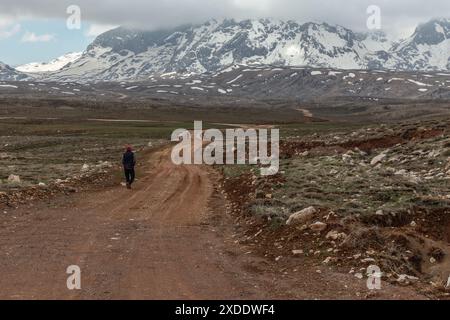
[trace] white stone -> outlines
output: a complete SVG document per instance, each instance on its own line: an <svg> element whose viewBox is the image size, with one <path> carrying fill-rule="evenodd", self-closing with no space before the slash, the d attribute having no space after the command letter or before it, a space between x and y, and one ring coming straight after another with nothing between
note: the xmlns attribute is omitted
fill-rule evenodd
<svg viewBox="0 0 450 320"><path fill-rule="evenodd" d="M373 167L374 166L378 164L386 158L386 154L383 153L373 158L370 163Z"/></svg>
<svg viewBox="0 0 450 320"><path fill-rule="evenodd" d="M327 224L322 222L316 222L310 225L309 224L309 229L310 229L315 232L319 232L323 231L327 228Z"/></svg>
<svg viewBox="0 0 450 320"><path fill-rule="evenodd" d="M361 273L355 273L354 276L359 279L363 279L363 274Z"/></svg>
<svg viewBox="0 0 450 320"><path fill-rule="evenodd" d="M396 175L406 175L407 173L408 172L404 169L397 171L393 174Z"/></svg>
<svg viewBox="0 0 450 320"><path fill-rule="evenodd" d="M337 240L344 239L348 236L344 233L340 233L335 230L331 230L333 231L328 232L326 236L326 239Z"/></svg>
<svg viewBox="0 0 450 320"><path fill-rule="evenodd" d="M409 283L411 281L415 281L420 280L417 277L411 276L405 274L401 274L401 276L400 274L397 280L397 282L402 283Z"/></svg>
<svg viewBox="0 0 450 320"><path fill-rule="evenodd" d="M21 182L20 176L11 174L8 178L8 183L15 183L20 184Z"/></svg>
<svg viewBox="0 0 450 320"><path fill-rule="evenodd" d="M352 164L353 162L352 158L351 156L347 154L343 154L342 157L343 162L348 164Z"/></svg>
<svg viewBox="0 0 450 320"><path fill-rule="evenodd" d="M294 223L303 223L312 218L313 216L317 211L314 207L311 206L293 214L289 217L286 223L288 225L290 225Z"/></svg>
<svg viewBox="0 0 450 320"><path fill-rule="evenodd" d="M325 264L329 264L333 259L332 257L328 257L321 263Z"/></svg>

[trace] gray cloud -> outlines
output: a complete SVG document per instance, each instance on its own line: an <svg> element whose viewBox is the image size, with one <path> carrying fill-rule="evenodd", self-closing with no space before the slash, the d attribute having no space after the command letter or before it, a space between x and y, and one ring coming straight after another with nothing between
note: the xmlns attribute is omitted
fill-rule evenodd
<svg viewBox="0 0 450 320"><path fill-rule="evenodd" d="M146 0L27 0L17 0L0 3L0 12L9 16L41 18L66 18L66 7L75 4L81 7L83 20L92 23L114 25L123 25L151 29L170 27L187 23L200 23L212 18L230 18L243 19L248 18L271 17L285 20L290 19L302 22L313 21L323 21L333 24L339 24L357 30L361 30L365 28L367 16L366 10L369 5L378 5L382 11L382 27L389 32L405 33L411 31L418 23L423 22L435 17L443 17L450 18L450 0L429 0L425 4L423 0Z"/></svg>

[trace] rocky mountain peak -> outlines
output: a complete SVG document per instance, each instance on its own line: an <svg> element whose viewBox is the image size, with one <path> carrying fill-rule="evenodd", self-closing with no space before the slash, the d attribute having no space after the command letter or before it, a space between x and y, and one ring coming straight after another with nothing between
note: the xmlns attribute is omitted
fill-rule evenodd
<svg viewBox="0 0 450 320"><path fill-rule="evenodd" d="M139 30L120 27L101 34L87 49L81 58L49 76L53 80L77 81L81 77L100 81L144 80L154 75L175 72L180 75L187 74L215 73L234 65L291 67L302 66L339 69L384 69L407 70L448 70L450 63L450 24L448 19L435 19L419 26L411 37L394 44L385 33L379 31L364 33L355 32L345 27L323 23L312 22L302 23L272 19L254 19L238 21L233 19L222 20L212 20L196 25L186 25L164 30Z"/></svg>
<svg viewBox="0 0 450 320"><path fill-rule="evenodd" d="M450 38L450 19L434 19L426 23L419 25L416 29L412 37L415 44L420 45L436 45Z"/></svg>

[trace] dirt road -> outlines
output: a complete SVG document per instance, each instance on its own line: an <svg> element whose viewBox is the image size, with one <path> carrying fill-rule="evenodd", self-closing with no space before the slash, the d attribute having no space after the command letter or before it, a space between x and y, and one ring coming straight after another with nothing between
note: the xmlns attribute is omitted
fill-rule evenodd
<svg viewBox="0 0 450 320"><path fill-rule="evenodd" d="M0 218L0 298L7 299L254 299L277 298L364 298L365 283L347 275L339 275L327 270L319 274L316 269L307 269L299 259L296 263L300 268L296 274L289 269L280 270L263 258L249 254L248 249L236 243L236 235L232 220L226 213L226 202L222 194L215 189L215 177L212 170L201 166L176 166L171 163L168 148L152 154L144 166L145 170L132 192L120 186L101 191L78 194L5 211ZM81 290L68 291L66 268L70 265L78 265L81 269ZM385 298L420 298L407 289L389 287L374 297Z"/></svg>

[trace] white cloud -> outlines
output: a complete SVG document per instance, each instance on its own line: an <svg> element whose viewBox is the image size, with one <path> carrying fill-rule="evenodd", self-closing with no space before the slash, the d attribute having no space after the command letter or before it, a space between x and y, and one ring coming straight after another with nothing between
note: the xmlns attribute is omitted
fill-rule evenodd
<svg viewBox="0 0 450 320"><path fill-rule="evenodd" d="M113 25L95 24L91 24L88 30L86 31L85 35L88 37L96 37L101 34L112 29L116 28L118 26Z"/></svg>
<svg viewBox="0 0 450 320"><path fill-rule="evenodd" d="M47 34L37 35L35 33L27 31L23 36L21 41L24 42L29 42L33 43L40 42L48 42L54 40L55 40L55 36L51 34Z"/></svg>
<svg viewBox="0 0 450 320"><path fill-rule="evenodd" d="M381 8L382 28L387 31L392 31L398 33L408 32L420 23L425 22L435 17L450 17L450 0L433 0L425 5L423 0L351 0L199 0L95 0L76 0L77 5L81 8L81 16L83 23L90 23L98 25L121 25L149 29L166 28L188 23L202 23L211 18L234 18L238 19L271 17L285 20L292 19L301 23L310 21L325 22L332 24L338 24L359 31L367 31L366 22L368 16L366 10L369 5L376 4ZM13 16L30 16L34 18L47 18L68 19L66 10L69 5L73 4L73 0L16 0L12 1L0 1L0 12ZM89 37L98 34L95 26L88 33Z"/></svg>
<svg viewBox="0 0 450 320"><path fill-rule="evenodd" d="M17 21L17 20L11 17L0 15L0 39L4 39L9 38L20 32L21 28L21 26Z"/></svg>
<svg viewBox="0 0 450 320"><path fill-rule="evenodd" d="M0 28L0 39L4 39L9 38L21 31L21 26L20 24L16 24L9 29L3 30L5 29Z"/></svg>

